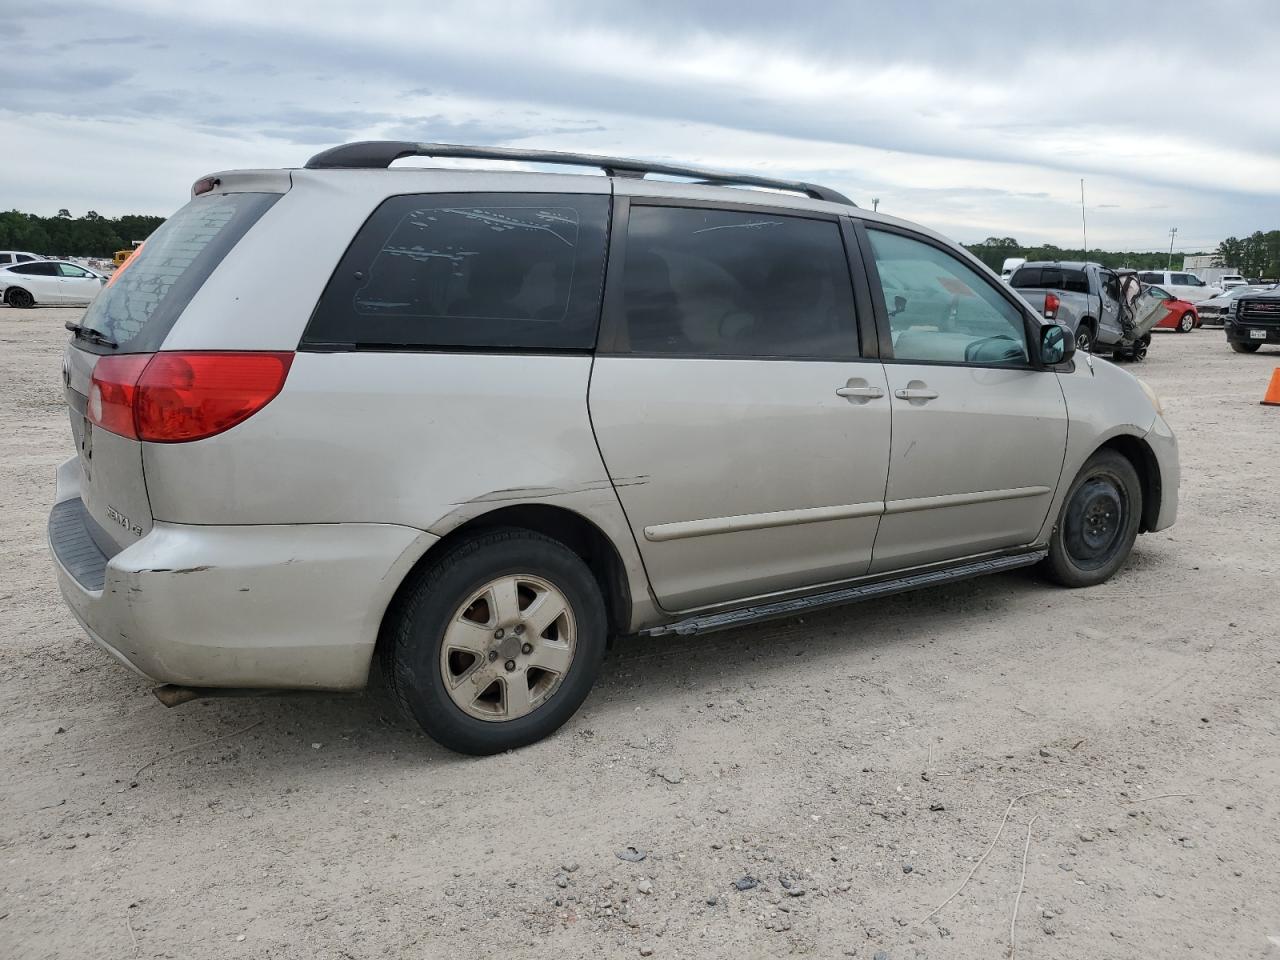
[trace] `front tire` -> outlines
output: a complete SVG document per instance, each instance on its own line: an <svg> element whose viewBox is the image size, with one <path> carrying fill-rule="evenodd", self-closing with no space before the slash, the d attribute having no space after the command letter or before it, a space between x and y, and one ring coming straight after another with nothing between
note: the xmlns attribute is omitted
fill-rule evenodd
<svg viewBox="0 0 1280 960"><path fill-rule="evenodd" d="M1178 333L1189 333L1195 328L1195 316L1189 311L1183 314L1179 319L1176 329Z"/></svg>
<svg viewBox="0 0 1280 960"><path fill-rule="evenodd" d="M383 675L400 706L433 739L452 750L473 755L488 755L530 744L551 734L574 714L593 686L606 648L607 618L601 590L586 564L559 541L525 530L504 527L459 542L412 576L388 612L381 641Z"/></svg>
<svg viewBox="0 0 1280 960"><path fill-rule="evenodd" d="M1131 462L1117 451L1105 450L1096 453L1088 460L1071 485L1050 540L1050 551L1044 568L1051 579L1062 586L1073 588L1093 586L1105 582L1125 563L1135 542L1142 513L1142 492L1140 479Z"/></svg>
<svg viewBox="0 0 1280 960"><path fill-rule="evenodd" d="M1229 341L1232 350L1238 353L1244 353L1249 354L1256 353L1260 348L1261 344L1254 342Z"/></svg>
<svg viewBox="0 0 1280 960"><path fill-rule="evenodd" d="M25 289L16 288L7 291L5 299L10 306L21 309L28 309L33 307L35 303L33 295Z"/></svg>

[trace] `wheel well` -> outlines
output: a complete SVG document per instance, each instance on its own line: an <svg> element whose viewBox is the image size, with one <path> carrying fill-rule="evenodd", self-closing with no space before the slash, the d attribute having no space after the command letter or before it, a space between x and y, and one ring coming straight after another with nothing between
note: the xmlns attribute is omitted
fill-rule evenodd
<svg viewBox="0 0 1280 960"><path fill-rule="evenodd" d="M1121 435L1108 441L1099 449L1113 449L1128 459L1137 473L1141 483L1143 499L1143 508L1139 531L1145 533L1154 528L1158 519L1161 503L1162 491L1159 467L1154 453L1145 441L1140 438L1129 435Z"/></svg>
<svg viewBox="0 0 1280 960"><path fill-rule="evenodd" d="M27 293L26 289L15 284L6 288L4 292L4 302L8 304L10 295L13 291L18 290Z"/></svg>
<svg viewBox="0 0 1280 960"><path fill-rule="evenodd" d="M536 532L559 542L577 554L588 566L600 587L605 601L611 637L627 631L631 615L631 598L623 562L612 542L596 525L579 514L563 508L544 504L519 504L497 509L470 520L451 531L431 547L405 576L400 590L415 573L456 542L492 528L521 528ZM387 610L395 608L394 599ZM380 629L379 637L386 632Z"/></svg>
<svg viewBox="0 0 1280 960"><path fill-rule="evenodd" d="M1077 325L1077 330L1081 327L1086 327L1096 332L1097 328L1097 323L1095 319L1089 316L1082 317Z"/></svg>

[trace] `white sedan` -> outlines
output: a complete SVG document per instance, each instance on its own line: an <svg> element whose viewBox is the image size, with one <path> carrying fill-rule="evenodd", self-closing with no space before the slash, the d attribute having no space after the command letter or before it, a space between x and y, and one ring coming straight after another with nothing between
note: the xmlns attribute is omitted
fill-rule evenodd
<svg viewBox="0 0 1280 960"><path fill-rule="evenodd" d="M0 269L0 298L11 307L25 308L37 305L85 305L91 301L108 281L105 276L74 264L60 261L38 261L18 264Z"/></svg>

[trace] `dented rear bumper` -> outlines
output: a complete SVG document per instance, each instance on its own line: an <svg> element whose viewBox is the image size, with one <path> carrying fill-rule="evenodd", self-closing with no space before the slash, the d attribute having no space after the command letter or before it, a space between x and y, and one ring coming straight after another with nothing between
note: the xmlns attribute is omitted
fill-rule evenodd
<svg viewBox="0 0 1280 960"><path fill-rule="evenodd" d="M93 523L77 506L79 495L75 459L58 471L58 490L50 523L50 545L63 598L94 641L139 674L156 682L205 687L356 689L364 685L383 612L406 572L436 538L422 531L398 525L369 523L209 526L157 523L142 539L109 557L93 558L89 531L79 536L74 523Z"/></svg>

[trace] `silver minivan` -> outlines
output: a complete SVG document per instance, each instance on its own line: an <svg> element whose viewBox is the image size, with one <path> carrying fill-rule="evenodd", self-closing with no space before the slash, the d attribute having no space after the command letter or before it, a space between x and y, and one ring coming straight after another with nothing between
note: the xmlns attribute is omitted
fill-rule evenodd
<svg viewBox="0 0 1280 960"><path fill-rule="evenodd" d="M478 755L524 745L556 730L587 697L611 636L702 633L1037 563L1053 581L1076 588L1104 582L1125 562L1137 535L1175 522L1178 448L1152 391L1126 371L1086 354L962 248L925 228L859 208L824 186L615 158L379 141L335 147L298 169L223 172L196 181L192 199L157 231L72 328L63 374L77 454L60 467L48 533L64 598L93 639L175 703L217 690L362 689L374 663L408 714L443 745ZM605 174L388 167L417 155L597 167Z"/></svg>

